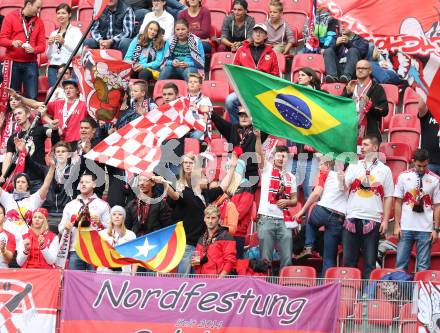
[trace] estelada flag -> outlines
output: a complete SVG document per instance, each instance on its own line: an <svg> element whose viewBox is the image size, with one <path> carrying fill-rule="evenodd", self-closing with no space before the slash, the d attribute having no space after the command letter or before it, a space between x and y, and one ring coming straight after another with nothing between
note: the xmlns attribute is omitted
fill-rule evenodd
<svg viewBox="0 0 440 333"><path fill-rule="evenodd" d="M99 143L90 151L84 157L137 174L147 171L152 172L159 161L163 153L163 149L169 149L161 144L166 140L181 138L193 128L199 131L204 131L206 126L202 118L195 118L190 106L188 98L183 97L168 104L166 104L139 117L115 132Z"/></svg>
<svg viewBox="0 0 440 333"><path fill-rule="evenodd" d="M223 65L225 70L242 104L251 113L253 125L257 128L269 134L296 142L306 144L311 146L321 153L333 153L337 154L355 152L357 144L357 114L355 105L352 99L332 95L301 86L274 76L248 68L234 65Z"/></svg>
<svg viewBox="0 0 440 333"><path fill-rule="evenodd" d="M98 0L92 1L94 0L88 0L89 4L93 6L93 20L95 21L99 19L102 13L108 4L108 0Z"/></svg>
<svg viewBox="0 0 440 333"><path fill-rule="evenodd" d="M81 57L75 57L72 62L74 71L78 79L81 92L86 101L88 113L95 119L110 122L115 121L118 116L125 92L128 87L131 71L131 65L123 61L114 54L115 50L99 50L85 49Z"/></svg>
<svg viewBox="0 0 440 333"><path fill-rule="evenodd" d="M98 231L92 229L88 227L78 227L78 236L75 243L75 250L79 257L90 264L99 267L117 268L133 264L137 264L151 270L159 272L168 272L174 269L178 265L184 254L186 243L185 233L182 222L178 222L177 224L167 227L161 229L118 246L114 247L109 244L99 235Z"/></svg>
<svg viewBox="0 0 440 333"><path fill-rule="evenodd" d="M349 29L373 42L381 49L387 49L396 53L394 61L397 73L401 78L407 80L410 86L426 101L433 116L440 122L440 29L438 29L439 20L440 4L437 0L416 1L412 0L319 0L320 5L328 8L334 17L347 24Z"/></svg>

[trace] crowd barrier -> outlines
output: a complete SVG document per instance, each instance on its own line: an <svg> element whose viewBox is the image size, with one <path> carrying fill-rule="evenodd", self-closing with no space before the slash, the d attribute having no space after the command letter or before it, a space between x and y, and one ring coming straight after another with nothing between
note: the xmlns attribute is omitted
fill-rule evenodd
<svg viewBox="0 0 440 333"><path fill-rule="evenodd" d="M271 332L402 332L434 332L437 327L436 318L440 318L440 293L435 283L419 284L415 282L295 278L231 276L226 277L193 275L181 276L174 274L140 273L136 277L119 273L103 273L51 270L23 270L0 270L0 332L70 333L75 332L135 333L171 332L176 333L201 332L205 333L226 332L266 333Z"/></svg>

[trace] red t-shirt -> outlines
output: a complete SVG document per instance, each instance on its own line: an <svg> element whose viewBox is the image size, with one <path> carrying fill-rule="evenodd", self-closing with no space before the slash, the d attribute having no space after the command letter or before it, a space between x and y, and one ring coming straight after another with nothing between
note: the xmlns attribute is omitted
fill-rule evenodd
<svg viewBox="0 0 440 333"><path fill-rule="evenodd" d="M48 103L47 114L54 119L58 119L60 123L60 127L63 133L62 138L64 141L69 142L76 141L80 139L80 121L84 119L87 115L87 110L86 103L80 100L75 108L72 112L69 112L74 103L67 103L67 107L64 111L64 107L65 99L60 99ZM65 112L67 121L65 126L64 121L63 112Z"/></svg>

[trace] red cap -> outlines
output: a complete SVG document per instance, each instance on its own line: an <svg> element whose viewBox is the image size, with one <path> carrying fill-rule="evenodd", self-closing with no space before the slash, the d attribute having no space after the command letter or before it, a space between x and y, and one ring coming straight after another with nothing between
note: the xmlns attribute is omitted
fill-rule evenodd
<svg viewBox="0 0 440 333"><path fill-rule="evenodd" d="M37 211L38 212L44 215L47 220L48 216L48 210L45 208L36 208L38 209L34 210L34 215Z"/></svg>

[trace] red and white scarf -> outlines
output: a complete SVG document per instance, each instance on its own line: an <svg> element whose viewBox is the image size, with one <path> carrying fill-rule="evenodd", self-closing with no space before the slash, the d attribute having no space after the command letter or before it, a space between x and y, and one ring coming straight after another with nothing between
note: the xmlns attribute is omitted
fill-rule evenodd
<svg viewBox="0 0 440 333"><path fill-rule="evenodd" d="M356 84L353 94L353 99L355 100L356 106L358 113L358 142L361 142L362 138L366 135L367 121L366 115L370 110L372 106L371 100L366 104L363 103L364 97L366 97L369 90L372 84L372 80L368 78L368 81L364 85L361 91L359 91L360 86Z"/></svg>
<svg viewBox="0 0 440 333"><path fill-rule="evenodd" d="M278 200L281 199L290 198L291 188L291 176L287 173L281 173L279 169L273 167L273 168L270 180L268 195L268 203L276 205ZM290 228L294 227L294 220L287 206L282 209L283 213L284 221L286 223L286 227Z"/></svg>
<svg viewBox="0 0 440 333"><path fill-rule="evenodd" d="M25 168L26 157L28 154L28 152L26 148L24 151L20 151L18 154L17 160L16 161L16 165L13 171L9 177L6 180L2 187L3 189L4 190L8 192L12 192L14 188L13 180L17 174L23 173Z"/></svg>

